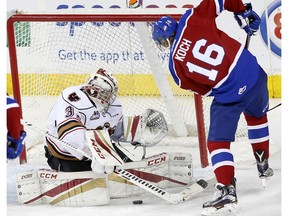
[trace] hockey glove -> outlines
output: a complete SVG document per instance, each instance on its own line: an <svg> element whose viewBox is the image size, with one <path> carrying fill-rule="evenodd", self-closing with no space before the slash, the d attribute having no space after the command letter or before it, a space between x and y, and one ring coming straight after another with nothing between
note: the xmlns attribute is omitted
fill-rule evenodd
<svg viewBox="0 0 288 216"><path fill-rule="evenodd" d="M146 109L141 115L133 116L125 116L123 123L123 137L118 141L125 142L130 142L132 145L137 146L139 145L149 147L153 146L160 142L168 133L168 126L166 120L164 116L161 112L154 109Z"/></svg>
<svg viewBox="0 0 288 216"><path fill-rule="evenodd" d="M15 139L8 134L7 135L7 159L14 159L21 155L22 152L24 147L24 140L26 136L26 132L24 131L22 131L18 140L16 139Z"/></svg>
<svg viewBox="0 0 288 216"><path fill-rule="evenodd" d="M240 28L244 29L246 33L250 36L255 35L258 30L261 23L261 19L258 14L254 11L253 12L251 3L247 3L249 4L245 4L245 6L246 10L244 12L240 13L234 13L234 17L240 27Z"/></svg>

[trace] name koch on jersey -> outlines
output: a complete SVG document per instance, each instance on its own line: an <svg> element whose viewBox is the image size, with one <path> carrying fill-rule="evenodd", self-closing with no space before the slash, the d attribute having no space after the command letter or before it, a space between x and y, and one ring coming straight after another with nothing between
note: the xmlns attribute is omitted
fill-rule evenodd
<svg viewBox="0 0 288 216"><path fill-rule="evenodd" d="M237 100L256 84L257 72L257 68L255 76L250 73L251 69L245 65L238 63L240 57L246 60L252 56L247 52L243 52L244 46L217 28L215 19L224 9L223 1L218 1L202 1L200 5L196 8L187 10L185 14L180 19L174 41L171 50L169 62L169 68L174 80L181 88L189 90L205 96L215 96L216 100L219 96L219 101L224 102L231 102ZM227 5L225 0L225 9L232 11L239 11L244 10L237 3L237 1L227 3Z"/></svg>

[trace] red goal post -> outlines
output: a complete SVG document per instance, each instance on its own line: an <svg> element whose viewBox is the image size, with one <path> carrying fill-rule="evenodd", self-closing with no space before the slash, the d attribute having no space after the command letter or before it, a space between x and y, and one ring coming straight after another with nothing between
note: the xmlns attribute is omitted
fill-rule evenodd
<svg viewBox="0 0 288 216"><path fill-rule="evenodd" d="M78 85L84 83L88 75L101 67L113 73L117 78L119 85L119 96L123 104L124 114L131 115L140 113L146 108L154 108L160 110L166 116L169 126L169 136L180 137L196 137L199 145L200 157L202 167L208 166L206 139L207 124L204 116L209 110L209 103L203 105L201 97L180 89L173 81L167 66L169 53L159 53L151 39L147 37L151 23L165 15L169 15L178 21L182 13L174 9L157 10L153 9L134 10L116 9L105 10L101 9L96 9L91 12L76 11L64 13L20 14L11 16L7 22L8 41L13 95L18 102L22 110L23 119L39 125L44 129L47 116L56 98L63 89L72 85ZM26 149L32 148L38 142L43 143L42 137L29 131L26 142ZM27 159L25 150L20 158L20 163L25 163Z"/></svg>

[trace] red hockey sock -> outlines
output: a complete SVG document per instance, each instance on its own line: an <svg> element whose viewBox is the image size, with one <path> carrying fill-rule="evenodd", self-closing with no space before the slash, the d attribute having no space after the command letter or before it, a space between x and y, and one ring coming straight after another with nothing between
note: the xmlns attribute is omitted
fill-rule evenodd
<svg viewBox="0 0 288 216"><path fill-rule="evenodd" d="M258 118L254 117L246 115L245 114L245 118L247 122L248 128L248 137L252 147L254 155L256 151L264 151L265 153L265 158L269 158L269 131L268 124L267 115L262 116L264 117Z"/></svg>
<svg viewBox="0 0 288 216"><path fill-rule="evenodd" d="M232 180L233 180L235 172L234 169L234 161L232 153L230 151L230 142L214 142L208 141L208 149L210 153L211 157L212 164L214 168L214 171L217 181L222 184L227 185L233 184Z"/></svg>

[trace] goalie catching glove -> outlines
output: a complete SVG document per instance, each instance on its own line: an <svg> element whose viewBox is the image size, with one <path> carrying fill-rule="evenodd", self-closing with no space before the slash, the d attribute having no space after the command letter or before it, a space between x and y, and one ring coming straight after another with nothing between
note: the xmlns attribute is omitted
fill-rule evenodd
<svg viewBox="0 0 288 216"><path fill-rule="evenodd" d="M258 14L254 11L253 12L251 3L247 3L249 4L245 4L245 6L246 10L244 12L240 13L234 13L234 17L240 27L240 28L244 29L246 33L250 36L255 35L258 30L261 23L261 19Z"/></svg>
<svg viewBox="0 0 288 216"><path fill-rule="evenodd" d="M167 135L168 131L168 126L164 116L162 113L154 109L146 109L141 115L129 117L125 117L123 125L124 125L124 133L123 138L119 141L128 142L134 145L140 144L141 146L148 147L154 146L158 143Z"/></svg>

